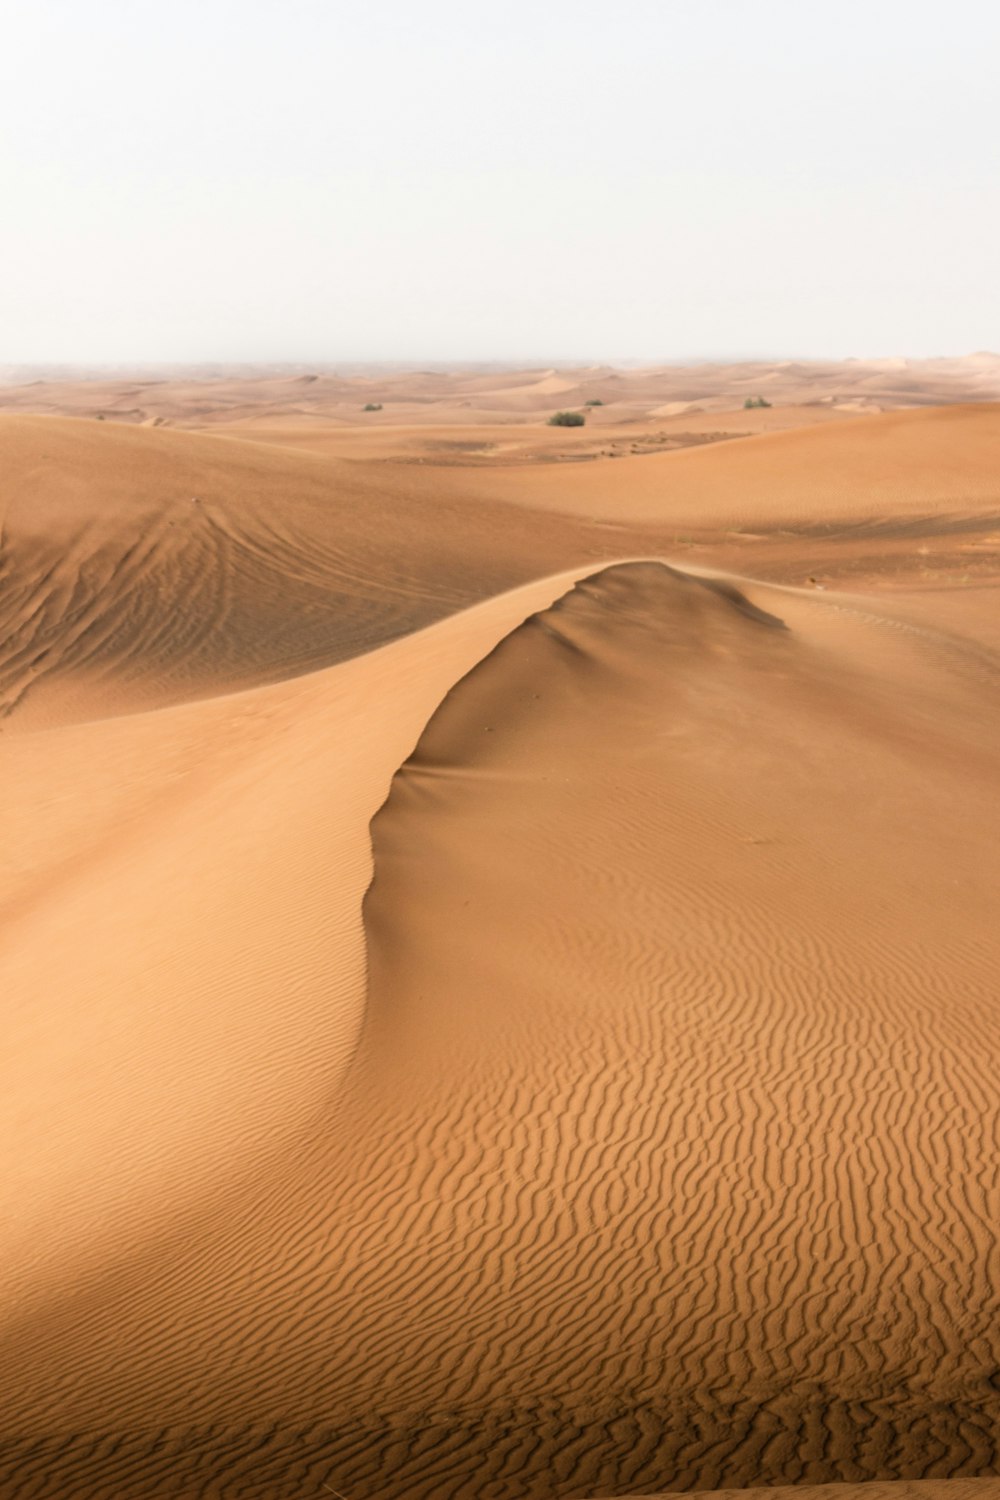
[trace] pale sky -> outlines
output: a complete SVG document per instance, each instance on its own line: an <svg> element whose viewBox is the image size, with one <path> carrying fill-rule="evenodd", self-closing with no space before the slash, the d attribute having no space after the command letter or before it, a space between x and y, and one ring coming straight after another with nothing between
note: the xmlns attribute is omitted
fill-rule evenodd
<svg viewBox="0 0 1000 1500"><path fill-rule="evenodd" d="M0 363L249 360L544 361L961 353L1000 346L1000 3L976 0L489 0L0 0Z"/></svg>

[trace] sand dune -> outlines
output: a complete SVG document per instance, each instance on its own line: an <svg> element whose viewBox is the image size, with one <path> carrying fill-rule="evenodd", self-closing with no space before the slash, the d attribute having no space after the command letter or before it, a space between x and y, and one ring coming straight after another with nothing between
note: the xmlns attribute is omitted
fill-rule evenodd
<svg viewBox="0 0 1000 1500"><path fill-rule="evenodd" d="M474 482L479 495L508 499L530 508L552 508L612 521L651 522L668 518L682 525L793 524L835 529L838 523L884 521L928 507L938 517L989 505L996 515L996 474L1000 461L1000 405L944 407L806 427L794 431L755 435L748 440L651 457L628 458L614 465L581 464L570 483L555 465L477 470Z"/></svg>
<svg viewBox="0 0 1000 1500"><path fill-rule="evenodd" d="M862 1486L847 1484L780 1486L763 1489L724 1490L702 1493L700 1500L750 1500L811 1500L856 1500L860 1496L865 1500L993 1500L1000 1491L1000 1479L981 1479L872 1481ZM665 1494L660 1496L631 1496L627 1500L669 1500Z"/></svg>
<svg viewBox="0 0 1000 1500"><path fill-rule="evenodd" d="M566 533L539 526L531 566L505 507L466 503L430 492L417 473L396 468L389 483L355 465L192 435L37 417L0 418L5 490L0 508L3 543L0 604L0 712L37 723L142 708L274 681L346 659L474 602L564 559Z"/></svg>
<svg viewBox="0 0 1000 1500"><path fill-rule="evenodd" d="M506 503L529 510L534 518L549 512L617 528L619 552L649 549L758 576L800 583L856 581L875 589L920 583L949 585L993 579L1000 532L1000 405L941 408L819 425L673 452L576 465L569 476L560 464L478 467L473 474L445 468L435 476L439 494L477 495L486 504Z"/></svg>
<svg viewBox="0 0 1000 1500"><path fill-rule="evenodd" d="M514 1500L793 1487L804 1499L983 1500L999 1491L1000 1353L997 718L996 408L879 416L635 460L505 467L405 462L393 440L367 460L159 429L18 416L0 423L5 464L0 993L5 995L3 1236L0 1491L5 1500L341 1496Z"/></svg>
<svg viewBox="0 0 1000 1500"><path fill-rule="evenodd" d="M873 411L1000 399L1000 354L983 351L962 357L918 360L900 358L832 361L753 361L618 369L608 365L522 369L493 365L418 371L406 366L310 367L202 367L193 371L167 367L112 372L85 369L0 367L0 410L84 416L114 421L215 427L274 416L336 427L360 422L379 427L403 422L437 426L449 420L523 422L547 416L555 407L597 401L610 409L599 416L635 421L646 415L667 415L666 408L719 413L742 408L746 398L762 396L776 407L809 406L818 416L844 410ZM742 413L752 422L767 414ZM362 413L368 403L382 410Z"/></svg>

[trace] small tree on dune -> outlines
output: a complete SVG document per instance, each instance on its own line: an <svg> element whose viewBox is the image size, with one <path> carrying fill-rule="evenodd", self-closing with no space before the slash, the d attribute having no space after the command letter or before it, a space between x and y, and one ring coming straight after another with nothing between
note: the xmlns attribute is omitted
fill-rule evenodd
<svg viewBox="0 0 1000 1500"><path fill-rule="evenodd" d="M582 412L566 411L558 411L548 419L548 425L563 427L580 427L584 425L586 418Z"/></svg>

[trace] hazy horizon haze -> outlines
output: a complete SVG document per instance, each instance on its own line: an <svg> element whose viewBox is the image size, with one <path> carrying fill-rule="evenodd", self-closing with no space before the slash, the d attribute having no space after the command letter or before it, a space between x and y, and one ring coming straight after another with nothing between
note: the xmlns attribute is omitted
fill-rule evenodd
<svg viewBox="0 0 1000 1500"><path fill-rule="evenodd" d="M109 0L94 14L55 0L9 0L0 102L4 133L0 364L270 362L660 362L723 358L955 355L1000 346L994 266L1000 261L1000 201L994 103L1000 12L971 0L949 7L851 1L823 12L784 1L671 5L558 0L541 11L518 0L498 14L444 0L415 9L390 0L375 10L303 0L154 4Z"/></svg>

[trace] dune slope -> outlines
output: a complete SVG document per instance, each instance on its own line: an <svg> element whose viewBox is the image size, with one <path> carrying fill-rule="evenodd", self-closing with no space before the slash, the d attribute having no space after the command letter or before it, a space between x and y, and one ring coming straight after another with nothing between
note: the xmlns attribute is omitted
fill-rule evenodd
<svg viewBox="0 0 1000 1500"><path fill-rule="evenodd" d="M536 1405L534 1435L555 1473L589 1417L596 1424L577 1483L601 1484L605 1464L618 1485L786 1480L978 1471L995 1461L997 1338L996 1082L995 939L987 936L998 867L990 794L999 768L979 657L960 664L924 638L793 596L742 596L652 564L609 570L513 635L445 701L401 775L374 829L376 879L368 903L373 1074L427 1118L394 1264L408 1302L434 1292L435 1322L419 1345L438 1404ZM418 1253L441 1215L466 1258ZM483 1329L471 1360L469 1330Z"/></svg>
<svg viewBox="0 0 1000 1500"><path fill-rule="evenodd" d="M1000 1479L983 1478L977 1479L870 1481L863 1485L844 1484L783 1486L702 1492L698 1500L994 1500L1000 1492ZM665 1494L658 1497L631 1496L626 1500L669 1500Z"/></svg>
<svg viewBox="0 0 1000 1500"><path fill-rule="evenodd" d="M505 1499L995 1473L999 1394L996 964L996 658L860 601L690 576L656 562L635 562L509 597L378 652L383 697L414 683L406 712L416 742L372 825L374 875L364 906L369 976L341 1087L322 1087L323 1058L306 1106L293 1105L297 1067L276 1068L283 1137L250 1138L202 1194L177 1195L169 1221L58 1283L36 1283L30 1256L10 1332L5 1496L291 1496L331 1487L345 1495ZM269 756L326 796L332 691L356 665L164 714L234 714L242 702L275 704ZM300 1041L328 1008L333 970L265 982ZM323 823L302 866L302 891L325 885ZM351 775L368 777L358 807L377 803L376 733ZM276 878L286 883L309 815L302 801ZM262 1064L252 1025L233 1087Z"/></svg>
<svg viewBox="0 0 1000 1500"><path fill-rule="evenodd" d="M484 468L475 472L475 492L486 498L509 500L526 507L636 523L728 527L749 524L835 533L840 526L933 516L939 519L1000 510L1000 403L897 412L745 438L739 441L575 466L570 479L560 465ZM449 489L469 482L446 471L440 482Z"/></svg>
<svg viewBox="0 0 1000 1500"><path fill-rule="evenodd" d="M0 717L28 726L121 713L286 679L357 655L535 575L565 564L567 531L539 525L529 554L515 518L500 506L435 495L416 471L395 471L390 481L359 466L236 441L48 417L0 416L4 492L0 500Z"/></svg>

